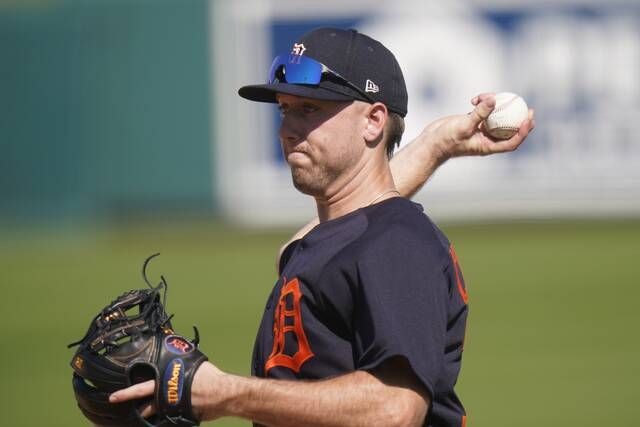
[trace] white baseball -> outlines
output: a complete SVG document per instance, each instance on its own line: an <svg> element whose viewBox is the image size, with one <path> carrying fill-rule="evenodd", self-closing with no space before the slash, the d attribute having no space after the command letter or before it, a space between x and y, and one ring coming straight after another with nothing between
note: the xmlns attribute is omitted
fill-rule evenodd
<svg viewBox="0 0 640 427"><path fill-rule="evenodd" d="M503 92L495 95L496 104L494 109L484 122L484 126L487 132L496 139L508 139L515 135L521 125L528 117L528 107L524 100L519 96L513 93L507 92Z"/></svg>

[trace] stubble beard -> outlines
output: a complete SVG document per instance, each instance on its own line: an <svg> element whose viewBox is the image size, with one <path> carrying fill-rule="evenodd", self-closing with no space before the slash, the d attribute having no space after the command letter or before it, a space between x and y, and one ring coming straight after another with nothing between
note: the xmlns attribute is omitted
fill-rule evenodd
<svg viewBox="0 0 640 427"><path fill-rule="evenodd" d="M311 171L303 168L291 167L291 174L294 187L299 191L304 194L312 196L320 196L325 193L327 188L332 181L335 174L331 173L326 168L320 167L314 167Z"/></svg>
<svg viewBox="0 0 640 427"><path fill-rule="evenodd" d="M356 155L348 150L341 150L343 151L334 153L334 155L322 162L313 161L310 165L298 166L293 166L290 164L292 180L295 188L302 193L308 195L318 198L326 197L330 192L336 190L335 187L341 185L340 182L344 180L354 166Z"/></svg>

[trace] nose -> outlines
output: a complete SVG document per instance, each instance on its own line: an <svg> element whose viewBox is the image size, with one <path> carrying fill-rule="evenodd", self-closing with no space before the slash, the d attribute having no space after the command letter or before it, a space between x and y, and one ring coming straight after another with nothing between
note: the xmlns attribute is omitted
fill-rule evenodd
<svg viewBox="0 0 640 427"><path fill-rule="evenodd" d="M295 114L288 114L281 119L279 131L279 137L282 143L295 144L301 140L304 133L300 121L295 119Z"/></svg>

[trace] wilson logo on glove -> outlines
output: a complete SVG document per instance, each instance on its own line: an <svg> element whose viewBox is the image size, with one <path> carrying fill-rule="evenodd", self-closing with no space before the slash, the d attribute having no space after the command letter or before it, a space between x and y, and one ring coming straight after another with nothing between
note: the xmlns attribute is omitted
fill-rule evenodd
<svg viewBox="0 0 640 427"><path fill-rule="evenodd" d="M165 372L164 379L166 390L166 395L165 393L166 401L171 405L177 405L182 396L183 382L184 364L181 359L174 359L167 367Z"/></svg>
<svg viewBox="0 0 640 427"><path fill-rule="evenodd" d="M194 345L182 337L174 335L172 335L165 338L165 346L167 350L173 353L178 354L185 354L191 352L195 347Z"/></svg>

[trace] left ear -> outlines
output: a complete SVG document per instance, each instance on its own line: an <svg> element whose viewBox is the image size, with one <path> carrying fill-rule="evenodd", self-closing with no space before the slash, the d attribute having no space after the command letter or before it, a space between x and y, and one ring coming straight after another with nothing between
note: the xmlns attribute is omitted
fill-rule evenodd
<svg viewBox="0 0 640 427"><path fill-rule="evenodd" d="M362 135L367 143L373 143L380 139L382 135L388 115L387 107L381 103L377 102L371 105L370 105L367 111L367 122Z"/></svg>

